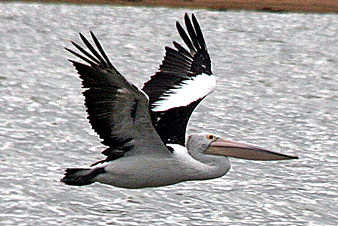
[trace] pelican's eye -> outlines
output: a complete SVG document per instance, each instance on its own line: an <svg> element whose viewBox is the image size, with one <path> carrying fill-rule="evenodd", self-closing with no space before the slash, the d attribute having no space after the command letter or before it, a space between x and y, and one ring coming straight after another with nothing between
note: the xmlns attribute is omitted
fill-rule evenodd
<svg viewBox="0 0 338 226"><path fill-rule="evenodd" d="M210 140L216 139L215 138L215 136L214 135L210 135L210 134L205 137Z"/></svg>

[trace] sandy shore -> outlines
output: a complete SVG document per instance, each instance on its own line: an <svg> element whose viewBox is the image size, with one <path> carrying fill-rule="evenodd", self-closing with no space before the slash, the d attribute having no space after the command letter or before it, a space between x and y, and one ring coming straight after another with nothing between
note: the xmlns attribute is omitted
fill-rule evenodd
<svg viewBox="0 0 338 226"><path fill-rule="evenodd" d="M55 2L62 3L85 4L100 4L123 5L141 6L164 7L173 7L196 8L200 8L222 10L250 10L261 11L284 12L284 11L291 12L304 12L327 13L338 13L338 0L20 0L23 2Z"/></svg>

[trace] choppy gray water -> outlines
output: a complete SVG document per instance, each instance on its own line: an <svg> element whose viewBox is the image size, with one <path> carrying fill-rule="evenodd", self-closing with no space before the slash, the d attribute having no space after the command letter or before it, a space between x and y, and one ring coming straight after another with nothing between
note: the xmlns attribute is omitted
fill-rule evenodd
<svg viewBox="0 0 338 226"><path fill-rule="evenodd" d="M66 59L72 57L62 48L71 46L70 40L79 41L78 32L89 34L89 30L93 30L102 42L116 68L139 87L155 72L163 57L165 45L170 45L173 40L181 41L175 29L175 20L182 21L185 10L154 8L25 4L0 3L0 219L0 225L240 225L337 225L338 199L338 15L238 12L195 11L201 24L208 46L218 83L216 91L204 101L194 114L189 127L190 132L208 131L236 140L256 144L282 153L299 155L300 160L280 162L253 162L231 159L232 169L226 176L214 180L183 183L167 187L136 190L128 190L97 184L85 187L72 187L63 185L59 181L66 167L86 166L101 158L103 147L87 121L80 82L73 68Z"/></svg>

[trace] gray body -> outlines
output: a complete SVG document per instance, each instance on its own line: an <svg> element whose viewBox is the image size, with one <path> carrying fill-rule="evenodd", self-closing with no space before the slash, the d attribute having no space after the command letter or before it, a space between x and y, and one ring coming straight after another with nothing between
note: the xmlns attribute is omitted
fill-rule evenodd
<svg viewBox="0 0 338 226"><path fill-rule="evenodd" d="M174 152L167 155L153 155L149 156L145 155L140 156L136 155L132 156L127 156L116 160L106 165L105 168L106 173L101 174L94 178L93 181L111 185L118 187L129 188L134 188L153 187L164 186L178 183L183 181L196 180L203 180L216 178L224 175L230 170L230 163L227 157L209 155L209 159L204 159L204 162L199 161L188 154L186 148L177 145L174 150ZM198 158L198 152L196 152L197 156Z"/></svg>

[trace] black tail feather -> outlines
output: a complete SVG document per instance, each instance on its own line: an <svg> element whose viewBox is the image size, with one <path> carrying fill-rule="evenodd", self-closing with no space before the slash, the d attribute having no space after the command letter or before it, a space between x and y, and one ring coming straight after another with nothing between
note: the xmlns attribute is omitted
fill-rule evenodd
<svg viewBox="0 0 338 226"><path fill-rule="evenodd" d="M101 167L92 169L88 168L70 168L66 169L65 174L65 176L60 181L68 185L79 186L88 185L94 183L93 179L100 174L105 173L106 173L105 169Z"/></svg>

